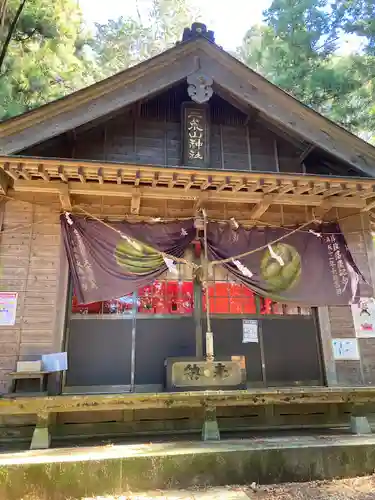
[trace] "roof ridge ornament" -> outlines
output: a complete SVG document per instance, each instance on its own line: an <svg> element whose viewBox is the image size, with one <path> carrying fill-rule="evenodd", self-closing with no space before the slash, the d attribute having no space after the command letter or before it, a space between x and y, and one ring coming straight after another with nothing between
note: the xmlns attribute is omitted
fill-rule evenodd
<svg viewBox="0 0 375 500"><path fill-rule="evenodd" d="M185 28L183 32L182 42L185 42L199 38L205 38L212 43L215 43L214 31L210 30L207 30L207 26L205 24L198 22L194 22L190 28Z"/></svg>
<svg viewBox="0 0 375 500"><path fill-rule="evenodd" d="M212 84L213 86L213 79L205 74L199 69L187 77L188 89L188 94L193 101L200 104L207 103L213 94Z"/></svg>

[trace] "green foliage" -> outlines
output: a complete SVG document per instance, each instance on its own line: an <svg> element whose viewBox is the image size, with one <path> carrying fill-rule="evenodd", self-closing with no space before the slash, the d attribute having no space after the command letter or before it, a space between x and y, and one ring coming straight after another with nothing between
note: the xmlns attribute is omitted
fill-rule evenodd
<svg viewBox="0 0 375 500"><path fill-rule="evenodd" d="M91 61L87 59L82 51L82 47L86 44L87 35L83 30L81 13L75 0L28 0L19 20L16 30L12 38L0 76L0 119L4 119L18 114L60 97L95 81L90 72ZM0 43L3 43L10 24L19 5L19 0L8 0L4 27L0 34Z"/></svg>
<svg viewBox="0 0 375 500"><path fill-rule="evenodd" d="M243 62L306 104L368 140L375 135L375 106L374 102L375 68L375 0L274 0L266 12L264 25L250 28L236 54ZM192 7L190 0L153 0L149 16L143 20L140 14L134 18L121 18L96 25L95 34L91 36L84 26L81 13L76 0L28 0L11 41L0 79L0 120L26 111L111 75L158 54L174 45L181 37L184 28L201 17ZM7 31L21 0L8 0L4 26L0 28L0 44L4 41ZM338 50L344 36L354 36L362 42L362 49L355 53L341 54Z"/></svg>
<svg viewBox="0 0 375 500"><path fill-rule="evenodd" d="M93 47L102 77L109 76L156 55L168 49L181 39L184 28L190 25L199 18L199 13L190 8L188 0L153 0L152 7L149 18L144 20L139 15L138 19L124 18L109 21L104 25L96 24L97 31Z"/></svg>
<svg viewBox="0 0 375 500"><path fill-rule="evenodd" d="M242 61L291 94L299 100L356 133L375 132L375 110L373 101L375 76L375 59L372 54L375 40L375 9L373 0L337 0L332 3L327 0L274 0L265 14L266 25L253 27L247 33L237 54ZM366 51L345 55L338 55L339 45L345 35L355 35L363 38Z"/></svg>

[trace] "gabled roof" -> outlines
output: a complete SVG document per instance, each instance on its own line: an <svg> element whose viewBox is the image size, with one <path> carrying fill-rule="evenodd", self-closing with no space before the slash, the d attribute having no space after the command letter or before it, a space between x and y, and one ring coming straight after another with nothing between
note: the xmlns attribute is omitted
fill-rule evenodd
<svg viewBox="0 0 375 500"><path fill-rule="evenodd" d="M106 115L140 100L150 97L184 79L190 74L199 69L212 78L215 86L222 89L235 100L241 104L241 110L249 108L249 114L256 108L260 115L318 148L326 151L364 174L373 176L375 172L375 148L303 104L240 62L213 43L202 37L181 43L159 55L89 87L34 110L0 123L0 155L11 155L26 148Z"/></svg>

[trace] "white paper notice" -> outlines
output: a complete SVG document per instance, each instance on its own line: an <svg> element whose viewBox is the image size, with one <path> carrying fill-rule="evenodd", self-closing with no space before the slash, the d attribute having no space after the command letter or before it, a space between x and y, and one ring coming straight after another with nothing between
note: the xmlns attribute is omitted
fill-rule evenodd
<svg viewBox="0 0 375 500"><path fill-rule="evenodd" d="M67 352L61 352L57 353L49 354L42 356L43 371L54 372L63 371L67 370L68 365L67 358Z"/></svg>
<svg viewBox="0 0 375 500"><path fill-rule="evenodd" d="M374 298L360 298L359 302L351 306L354 325L357 337L362 338L375 338L375 302Z"/></svg>
<svg viewBox="0 0 375 500"><path fill-rule="evenodd" d="M333 354L335 360L358 360L361 358L359 357L358 340L355 338L348 338L344 339L332 339Z"/></svg>
<svg viewBox="0 0 375 500"><path fill-rule="evenodd" d="M16 319L17 301L18 297L18 293L0 292L0 326L11 326L15 325Z"/></svg>
<svg viewBox="0 0 375 500"><path fill-rule="evenodd" d="M242 342L245 343L258 343L258 321L256 320L243 320L243 338Z"/></svg>

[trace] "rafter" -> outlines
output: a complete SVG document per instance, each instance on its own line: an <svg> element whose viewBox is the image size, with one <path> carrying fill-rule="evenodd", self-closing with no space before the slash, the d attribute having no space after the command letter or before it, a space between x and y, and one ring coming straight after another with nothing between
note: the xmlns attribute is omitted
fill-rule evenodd
<svg viewBox="0 0 375 500"><path fill-rule="evenodd" d="M48 173L46 171L43 165L42 164L38 166L38 173L43 179L44 180L48 182L49 180L50 182L50 177Z"/></svg>
<svg viewBox="0 0 375 500"><path fill-rule="evenodd" d="M61 164L58 168L58 172L59 176L63 182L67 183L68 181L68 179L65 173L64 168Z"/></svg>
<svg viewBox="0 0 375 500"><path fill-rule="evenodd" d="M81 183L85 183L86 182L86 178L84 172L83 167L79 167L78 170L78 176L81 182Z"/></svg>
<svg viewBox="0 0 375 500"><path fill-rule="evenodd" d="M9 175L13 180L18 180L20 176L19 173L12 168L11 167L9 163L5 163L4 166L4 170L8 176Z"/></svg>
<svg viewBox="0 0 375 500"><path fill-rule="evenodd" d="M31 180L31 176L26 170L23 164L19 162L17 170L20 176L24 178L23 179L30 181Z"/></svg>

